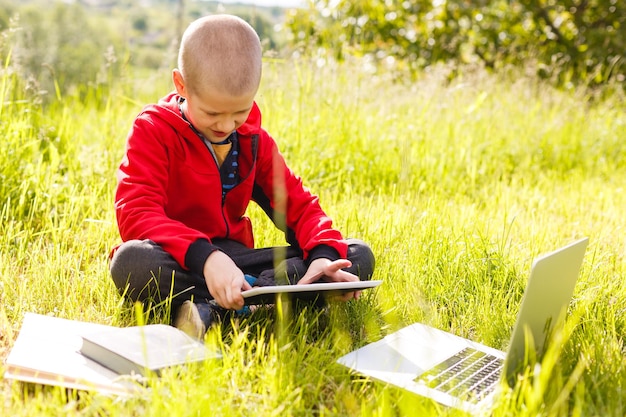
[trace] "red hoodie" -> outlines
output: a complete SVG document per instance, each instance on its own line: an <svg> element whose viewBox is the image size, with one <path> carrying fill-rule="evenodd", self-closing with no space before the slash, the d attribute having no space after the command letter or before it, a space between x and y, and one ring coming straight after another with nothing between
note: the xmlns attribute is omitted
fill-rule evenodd
<svg viewBox="0 0 626 417"><path fill-rule="evenodd" d="M117 173L118 184L115 199L116 216L122 240L149 239L157 243L185 268L201 273L204 262L213 250L212 239L226 238L238 241L249 247L254 247L252 225L245 213L250 201L255 201L272 217L278 217L277 225L286 224L287 241L302 247L306 261L325 256L331 260L347 257L347 246L339 231L332 228L332 221L322 210L316 197L303 186L301 179L288 168L273 139L261 126L261 113L255 103L246 122L237 130L239 145L239 184L227 193L222 202L222 186L218 167L206 145L180 113L178 105L179 96L173 93L160 100L158 104L145 107L135 120L127 139L126 153Z"/></svg>

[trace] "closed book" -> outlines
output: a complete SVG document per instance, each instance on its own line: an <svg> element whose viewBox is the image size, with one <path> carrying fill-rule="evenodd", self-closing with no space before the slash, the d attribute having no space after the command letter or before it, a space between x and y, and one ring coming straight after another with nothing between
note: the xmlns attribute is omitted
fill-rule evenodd
<svg viewBox="0 0 626 417"><path fill-rule="evenodd" d="M187 334L176 328L165 324L153 324L150 325L108 329L97 333L82 335L83 342L80 350L81 354L119 374L135 374L146 376L151 373L159 375L164 368L199 362L209 359L221 358L221 354L209 349L201 342L188 336Z"/></svg>

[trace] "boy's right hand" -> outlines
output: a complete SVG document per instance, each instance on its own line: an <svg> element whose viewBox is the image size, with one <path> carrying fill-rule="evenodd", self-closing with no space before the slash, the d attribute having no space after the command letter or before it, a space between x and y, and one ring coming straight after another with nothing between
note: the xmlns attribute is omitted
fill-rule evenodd
<svg viewBox="0 0 626 417"><path fill-rule="evenodd" d="M244 300L241 291L251 289L250 285L244 278L243 272L239 269L228 255L218 250L211 253L205 262L203 269L204 277L209 291L218 305L224 308L237 310L242 308L244 304Z"/></svg>

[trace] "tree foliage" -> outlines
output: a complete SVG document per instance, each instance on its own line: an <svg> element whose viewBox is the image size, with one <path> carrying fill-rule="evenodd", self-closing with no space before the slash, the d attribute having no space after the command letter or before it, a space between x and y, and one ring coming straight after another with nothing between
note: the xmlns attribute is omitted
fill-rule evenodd
<svg viewBox="0 0 626 417"><path fill-rule="evenodd" d="M56 3L46 10L36 7L25 6L14 12L9 25L3 32L0 50L4 56L9 57L7 70L16 73L27 82L29 93L45 100L51 97L59 97L71 89L105 81L109 71L116 62L115 49L120 48L120 44L104 25L97 26L80 5L70 5Z"/></svg>
<svg viewBox="0 0 626 417"><path fill-rule="evenodd" d="M225 12L239 15L255 27L267 50L279 47L279 41L275 36L274 25L278 19L278 8L268 8L262 11L239 4L225 9L218 1L192 2L181 0L153 0L150 7L141 2L122 0L102 2L76 2L40 0L0 0L0 54L4 57L5 71L17 75L25 85L30 97L48 101L66 94L86 90L94 86L98 88L104 87L124 75L124 68L132 67L139 70L150 70L169 69L176 64L176 53L177 43L184 28L190 21L207 14Z"/></svg>
<svg viewBox="0 0 626 417"><path fill-rule="evenodd" d="M415 0L316 0L310 2L310 10L294 10L289 16L287 24L293 43L306 51L316 48L325 48L341 59L348 54L367 54L378 59L394 60L414 71L440 61L458 64L479 63L494 70L511 65L525 65L535 70L539 75L552 78L560 84L578 82L597 84L612 80L623 82L625 75L624 54L626 50L626 3L615 0Z"/></svg>

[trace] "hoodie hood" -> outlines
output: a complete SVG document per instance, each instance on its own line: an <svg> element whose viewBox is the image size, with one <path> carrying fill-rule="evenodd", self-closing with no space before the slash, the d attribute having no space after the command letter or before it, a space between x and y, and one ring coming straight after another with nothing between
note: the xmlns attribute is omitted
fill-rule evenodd
<svg viewBox="0 0 626 417"><path fill-rule="evenodd" d="M147 106L144 110L145 113L149 113L153 116L162 119L172 126L176 131L183 132L188 132L195 137L195 133L188 121L183 118L179 110L179 101L181 98L177 93L173 92L159 100L158 103ZM244 136L250 136L254 134L258 134L261 129L261 114L256 102L254 102L250 113L246 121L237 130L238 134Z"/></svg>

